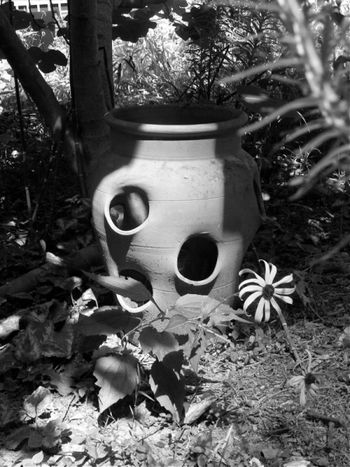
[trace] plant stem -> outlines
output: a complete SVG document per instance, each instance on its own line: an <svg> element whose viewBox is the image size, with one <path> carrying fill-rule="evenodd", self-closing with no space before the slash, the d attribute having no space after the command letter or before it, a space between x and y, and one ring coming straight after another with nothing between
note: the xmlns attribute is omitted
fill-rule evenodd
<svg viewBox="0 0 350 467"><path fill-rule="evenodd" d="M294 346L293 341L290 334L289 329L283 314L281 310L277 310L278 315L281 323L285 332L286 336L290 349L292 352L297 363L297 364L301 366L301 360L297 351Z"/></svg>

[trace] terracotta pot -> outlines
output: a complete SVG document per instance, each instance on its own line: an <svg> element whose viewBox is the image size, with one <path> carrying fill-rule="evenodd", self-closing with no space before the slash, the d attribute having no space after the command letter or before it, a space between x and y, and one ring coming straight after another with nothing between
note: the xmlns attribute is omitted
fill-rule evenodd
<svg viewBox="0 0 350 467"><path fill-rule="evenodd" d="M218 107L188 107L155 105L116 109L106 117L111 127L111 150L92 166L90 180L93 193L93 221L104 255L109 274L130 276L143 281L152 291L155 300L163 310L172 306L178 297L187 293L208 294L222 300L235 293L237 286L237 276L243 256L259 225L261 216L261 202L257 170L253 159L241 149L240 140L235 131L246 122L246 116L241 112ZM147 311L152 315L156 310L152 303L131 303L119 297L123 307L133 312Z"/></svg>

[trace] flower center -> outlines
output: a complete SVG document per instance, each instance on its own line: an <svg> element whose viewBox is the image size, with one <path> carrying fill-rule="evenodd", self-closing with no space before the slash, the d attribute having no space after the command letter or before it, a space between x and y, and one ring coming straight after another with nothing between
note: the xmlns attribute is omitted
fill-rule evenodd
<svg viewBox="0 0 350 467"><path fill-rule="evenodd" d="M274 294L274 290L275 290L273 286L269 284L268 284L264 286L262 290L262 296L267 300L271 300Z"/></svg>

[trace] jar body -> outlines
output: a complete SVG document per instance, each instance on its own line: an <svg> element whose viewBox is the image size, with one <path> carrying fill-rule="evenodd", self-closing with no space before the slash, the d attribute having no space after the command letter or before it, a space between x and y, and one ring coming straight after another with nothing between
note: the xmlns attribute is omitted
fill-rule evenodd
<svg viewBox="0 0 350 467"><path fill-rule="evenodd" d="M236 291L238 274L244 254L260 223L261 214L256 165L251 157L241 149L240 140L235 132L245 119L241 113L222 112L216 108L195 109L183 108L163 106L152 106L112 112L108 118L111 125L112 137L111 150L98 161L91 174L91 183L93 187L93 221L110 275L126 275L142 281L151 289L154 300L164 312L174 304L178 297L187 293L207 295L223 300L233 295ZM156 309L152 302L135 304L118 297L123 307L129 311L155 313ZM151 122L147 124L147 115Z"/></svg>

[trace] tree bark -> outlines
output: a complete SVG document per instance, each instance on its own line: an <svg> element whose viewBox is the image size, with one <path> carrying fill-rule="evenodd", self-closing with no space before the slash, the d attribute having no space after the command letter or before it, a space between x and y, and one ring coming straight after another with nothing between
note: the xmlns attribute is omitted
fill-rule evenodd
<svg viewBox="0 0 350 467"><path fill-rule="evenodd" d="M103 76L111 76L111 37L108 30L112 30L112 0L69 0L69 18L71 49L71 83L73 102L80 137L83 145L85 171L93 160L97 158L109 148L109 128L104 119L105 114L112 104L111 100L112 90ZM98 37L100 32L102 44L101 52Z"/></svg>

